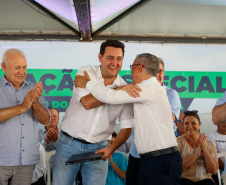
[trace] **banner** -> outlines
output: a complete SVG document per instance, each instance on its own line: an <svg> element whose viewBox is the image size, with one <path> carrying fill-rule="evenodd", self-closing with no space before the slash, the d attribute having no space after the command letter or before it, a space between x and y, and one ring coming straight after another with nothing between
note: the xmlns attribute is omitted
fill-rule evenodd
<svg viewBox="0 0 226 185"><path fill-rule="evenodd" d="M164 85L177 91L180 97L181 101L181 110L187 110L191 104L194 98L211 99L216 99L221 98L223 94L226 90L226 72L207 72L173 71L166 71L164 78ZM65 112L65 111L69 104L72 94L74 83L73 84L74 78L77 72L77 69L28 69L27 73L28 72L26 80L29 82L36 83L41 81L43 85L43 93L46 99L48 106L55 108L61 112ZM121 70L119 74L127 83L131 83L132 79L131 72L128 70ZM0 78L4 74L0 68Z"/></svg>

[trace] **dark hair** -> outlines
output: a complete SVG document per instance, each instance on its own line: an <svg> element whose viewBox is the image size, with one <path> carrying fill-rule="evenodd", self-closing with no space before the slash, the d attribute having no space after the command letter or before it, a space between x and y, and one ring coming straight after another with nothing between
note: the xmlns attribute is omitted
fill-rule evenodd
<svg viewBox="0 0 226 185"><path fill-rule="evenodd" d="M114 132L111 134L113 135L111 136L116 138L117 137L117 133L115 132Z"/></svg>
<svg viewBox="0 0 226 185"><path fill-rule="evenodd" d="M107 40L101 44L100 49L100 54L103 56L105 52L105 48L109 46L112 47L117 48L121 48L123 53L123 57L124 55L125 50L124 52L125 45L121 42L117 40Z"/></svg>
<svg viewBox="0 0 226 185"><path fill-rule="evenodd" d="M183 117L183 121L184 123L184 119L188 116L192 116L196 118L199 122L200 124L200 119L198 113L198 111L194 111L196 110L192 111L186 111L184 112L185 116Z"/></svg>
<svg viewBox="0 0 226 185"><path fill-rule="evenodd" d="M142 64L145 69L146 70L147 74L155 76L157 75L159 68L159 63L158 58L154 55L148 53L145 53L137 55L136 59L136 63L138 64Z"/></svg>

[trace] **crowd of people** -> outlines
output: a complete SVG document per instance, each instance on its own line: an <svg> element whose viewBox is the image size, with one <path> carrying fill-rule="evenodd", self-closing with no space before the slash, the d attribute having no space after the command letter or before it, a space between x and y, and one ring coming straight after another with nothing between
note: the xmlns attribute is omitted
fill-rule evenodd
<svg viewBox="0 0 226 185"><path fill-rule="evenodd" d="M226 92L217 102L212 112L213 123L217 126L217 130L206 136L205 133L200 133L201 122L197 111L187 111L180 113L181 102L178 93L174 90L164 86L163 82L165 71L165 64L161 58L149 53L138 54L130 66L133 83L127 84L119 75L123 62L125 47L122 42L115 40L107 40L101 44L100 51L98 57L100 66L86 66L79 69L75 77L72 98L59 127L59 113L56 109L48 108L42 92L43 88L41 82L35 84L26 82L27 68L27 63L24 53L18 49L9 49L4 53L1 65L4 74L0 81L0 185L45 185L44 175L46 164L45 151L57 150L55 156L50 159L50 163L53 185L72 185L80 175L79 184L88 185L94 184L101 185L180 185L203 185L215 185L214 176L219 169L224 170L225 162L223 158L217 158L217 152L226 152ZM68 165L64 164L72 155L90 152L103 153L101 160L94 160ZM120 129L118 136L114 131L116 119L119 119ZM129 152L129 157L121 152L114 152L121 146L124 152ZM43 129L38 129L38 123L44 125ZM174 122L177 127L176 132L173 127Z"/></svg>

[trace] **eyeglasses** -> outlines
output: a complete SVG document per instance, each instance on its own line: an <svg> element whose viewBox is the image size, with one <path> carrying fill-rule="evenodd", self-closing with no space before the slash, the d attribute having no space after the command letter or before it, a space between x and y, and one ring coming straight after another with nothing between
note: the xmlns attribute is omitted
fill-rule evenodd
<svg viewBox="0 0 226 185"><path fill-rule="evenodd" d="M134 65L130 65L130 70L134 69L133 68L133 66L137 66L141 64L132 64ZM144 67L143 63L142 66Z"/></svg>
<svg viewBox="0 0 226 185"><path fill-rule="evenodd" d="M138 66L140 64L132 64L134 65L130 65L130 70L134 69L133 68L133 66Z"/></svg>

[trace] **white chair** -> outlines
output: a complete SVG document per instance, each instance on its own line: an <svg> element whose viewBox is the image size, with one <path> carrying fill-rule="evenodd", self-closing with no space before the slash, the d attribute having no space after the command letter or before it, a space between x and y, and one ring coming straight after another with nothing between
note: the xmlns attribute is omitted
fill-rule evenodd
<svg viewBox="0 0 226 185"><path fill-rule="evenodd" d="M50 165L50 157L54 155L55 155L56 150L52 150L54 151L52 151L47 152L46 150L46 170L44 176L46 184L47 185L51 185L51 180Z"/></svg>
<svg viewBox="0 0 226 185"><path fill-rule="evenodd" d="M54 151L52 151L47 152L46 150L46 170L44 176L44 180L45 178L46 185L51 185L51 176L50 161L50 157L54 155L55 155L56 151L57 150L52 150ZM75 185L75 180L73 184L74 185Z"/></svg>
<svg viewBox="0 0 226 185"><path fill-rule="evenodd" d="M226 178L225 171L222 172L222 175L220 175L220 173L219 168L217 173L219 185L222 185L221 180L222 179L224 184L226 184ZM217 153L217 157L220 158L220 157L224 157L224 162L226 157L226 152L222 152L224 153Z"/></svg>

